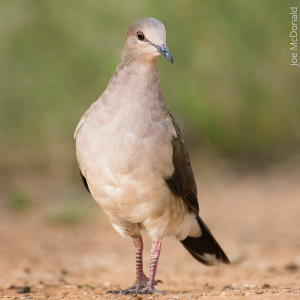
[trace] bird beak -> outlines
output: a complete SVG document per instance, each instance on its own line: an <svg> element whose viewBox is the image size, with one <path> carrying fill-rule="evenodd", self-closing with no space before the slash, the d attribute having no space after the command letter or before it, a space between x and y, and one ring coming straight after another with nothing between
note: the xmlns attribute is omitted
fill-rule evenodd
<svg viewBox="0 0 300 300"><path fill-rule="evenodd" d="M166 47L168 46L162 45L154 45L159 53L169 60L172 64L173 62L173 58L169 51L170 50Z"/></svg>

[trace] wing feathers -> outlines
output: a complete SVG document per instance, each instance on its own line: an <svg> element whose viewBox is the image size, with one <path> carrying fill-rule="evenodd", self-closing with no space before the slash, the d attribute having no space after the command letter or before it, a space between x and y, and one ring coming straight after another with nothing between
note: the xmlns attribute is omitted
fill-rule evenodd
<svg viewBox="0 0 300 300"><path fill-rule="evenodd" d="M86 178L85 178L81 172L80 170L80 174L84 185L88 192L90 193L90 192Z"/></svg>
<svg viewBox="0 0 300 300"><path fill-rule="evenodd" d="M201 229L202 233L200 237L187 237L185 240L181 241L184 246L191 254L196 259L206 265L214 265L222 263L228 264L230 263L227 257L205 224L199 216L199 206L197 196L197 189L187 150L181 135L179 127L174 117L170 113L177 136L173 138L172 142L173 148L173 156L174 172L170 178L165 179L173 193L181 197L188 207L196 213L197 217L197 221Z"/></svg>
<svg viewBox="0 0 300 300"><path fill-rule="evenodd" d="M170 114L176 134L176 138L175 135L172 140L173 152L173 156L174 172L170 178L165 179L173 193L181 197L188 207L192 210L198 215L199 211L199 206L197 196L197 190L196 185L187 150L178 125L174 117Z"/></svg>

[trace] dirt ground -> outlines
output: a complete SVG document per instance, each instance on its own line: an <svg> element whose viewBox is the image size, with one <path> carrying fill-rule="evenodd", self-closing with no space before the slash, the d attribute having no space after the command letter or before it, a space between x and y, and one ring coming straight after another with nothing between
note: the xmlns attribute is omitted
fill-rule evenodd
<svg viewBox="0 0 300 300"><path fill-rule="evenodd" d="M59 185L53 186L48 181L38 187L36 179L28 179L28 186L36 184L31 194L34 199L43 195L44 201L35 200L29 208L21 212L16 212L6 206L6 193L0 193L0 299L118 299L141 298L180 299L220 299L224 297L256 299L300 299L300 171L281 170L280 172L267 171L262 174L235 175L209 174L197 176L200 206L200 213L233 264L208 267L197 262L175 238L164 238L162 246L162 251L158 267L157 278L164 282L156 287L166 293L159 296L123 296L106 294L107 290L125 288L133 284L135 277L135 259L133 246L131 241L120 236L110 225L101 211L81 186L76 187L75 192L79 198L83 198L93 212L90 218L73 223L55 222L49 221L48 214L60 203L65 187ZM144 254L145 272L149 275L149 268L151 239L144 237ZM71 183L66 189L72 190Z"/></svg>

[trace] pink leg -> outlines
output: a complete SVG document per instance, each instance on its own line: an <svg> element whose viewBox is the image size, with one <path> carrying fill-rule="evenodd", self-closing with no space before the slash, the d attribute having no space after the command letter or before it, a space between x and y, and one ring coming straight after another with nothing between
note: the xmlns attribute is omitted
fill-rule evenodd
<svg viewBox="0 0 300 300"><path fill-rule="evenodd" d="M163 293L163 292L155 290L155 288L154 287L156 283L155 278L157 269L158 261L160 254L161 246L161 242L157 241L153 241L152 247L151 250L151 257L150 270L150 274L148 282L146 287L139 292L139 294L159 294Z"/></svg>
<svg viewBox="0 0 300 300"><path fill-rule="evenodd" d="M141 236L139 235L132 236L136 257L136 282L134 285L127 289L121 290L116 290L110 291L107 293L118 294L124 294L122 295L131 294L135 294L137 293L147 286L148 279L144 273L143 268L143 262L142 258L143 250L143 241Z"/></svg>
<svg viewBox="0 0 300 300"><path fill-rule="evenodd" d="M154 286L159 282L163 283L160 280L156 281L155 280L156 273L159 256L160 255L161 243L159 242L153 242L151 252L151 256L150 273L149 280L146 276L143 271L143 260L142 262L143 244L142 237L138 235L134 235L136 236L132 236L133 242L135 248L136 258L136 283L128 289L108 291L107 293L128 295L127 294L133 295L131 294L159 294L163 292L155 290Z"/></svg>
<svg viewBox="0 0 300 300"><path fill-rule="evenodd" d="M136 258L136 283L132 288L139 290L145 287L148 281L148 279L144 273L143 268L143 261L142 257L143 251L143 241L141 236L137 235L136 235L132 237L135 250Z"/></svg>

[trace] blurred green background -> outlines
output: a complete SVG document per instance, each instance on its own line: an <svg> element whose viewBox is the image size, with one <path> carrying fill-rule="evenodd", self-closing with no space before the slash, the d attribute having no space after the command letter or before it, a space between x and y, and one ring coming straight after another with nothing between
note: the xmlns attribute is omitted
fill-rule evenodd
<svg viewBox="0 0 300 300"><path fill-rule="evenodd" d="M291 25L290 6L297 6L300 1L264 0L209 0L164 1L112 0L108 1L86 0L16 0L0 2L0 68L1 72L0 89L0 172L4 188L12 184L7 178L17 178L20 171L25 172L56 174L77 180L78 173L73 135L76 126L82 115L104 90L119 61L127 27L138 18L153 17L163 22L167 30L167 44L174 59L173 65L163 58L158 59L161 85L167 106L178 120L189 148L195 157L208 153L232 161L288 160L298 155L300 140L300 69L291 65L290 37Z"/></svg>

